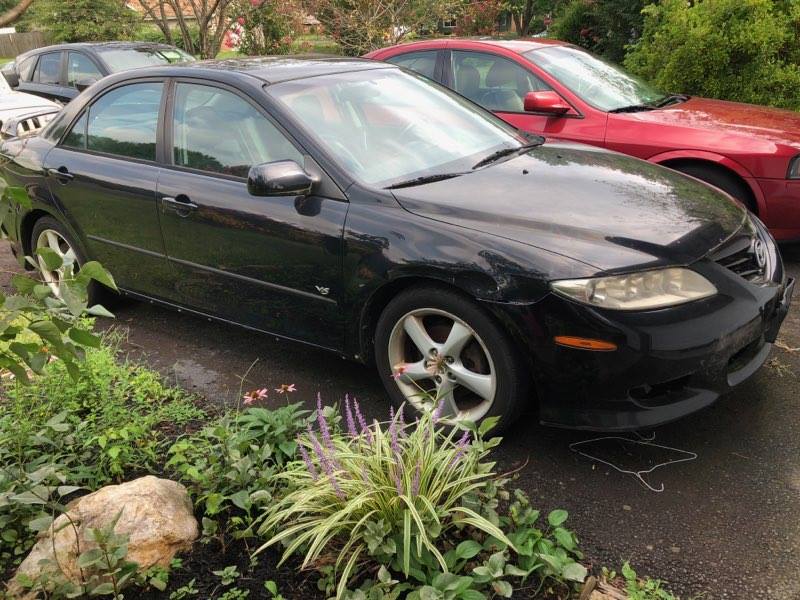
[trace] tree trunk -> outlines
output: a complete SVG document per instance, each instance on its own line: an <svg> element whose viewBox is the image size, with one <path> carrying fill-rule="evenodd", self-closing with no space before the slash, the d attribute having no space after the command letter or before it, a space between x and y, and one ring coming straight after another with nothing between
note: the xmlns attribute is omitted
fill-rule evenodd
<svg viewBox="0 0 800 600"><path fill-rule="evenodd" d="M33 0L21 0L18 4L1 15L0 16L0 27L9 25L19 19L30 6L33 2Z"/></svg>

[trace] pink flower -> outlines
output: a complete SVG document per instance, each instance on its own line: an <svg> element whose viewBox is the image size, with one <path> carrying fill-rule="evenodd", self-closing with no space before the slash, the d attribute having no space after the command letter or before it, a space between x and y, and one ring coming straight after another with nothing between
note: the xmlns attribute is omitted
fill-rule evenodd
<svg viewBox="0 0 800 600"><path fill-rule="evenodd" d="M257 401L264 400L268 398L268 392L267 388L262 388L251 391L247 393L243 396L243 403L246 405L251 405Z"/></svg>
<svg viewBox="0 0 800 600"><path fill-rule="evenodd" d="M408 365L405 363L401 363L394 366L392 375L393 379L397 380L408 371Z"/></svg>
<svg viewBox="0 0 800 600"><path fill-rule="evenodd" d="M296 390L296 385L294 384L281 384L280 388L276 388L275 391L280 394L295 392Z"/></svg>

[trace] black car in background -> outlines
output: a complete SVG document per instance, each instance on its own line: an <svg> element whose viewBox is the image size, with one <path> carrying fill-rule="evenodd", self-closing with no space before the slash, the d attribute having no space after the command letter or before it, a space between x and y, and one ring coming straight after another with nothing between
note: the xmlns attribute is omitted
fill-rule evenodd
<svg viewBox="0 0 800 600"><path fill-rule="evenodd" d="M417 75L394 66L362 60L283 57L188 64L142 69L106 77L69 105L38 136L8 140L0 146L6 198L31 198L32 207L16 206L3 223L18 254L32 255L46 245L71 261L99 260L113 273L122 293L329 350L343 357L375 364L393 401L422 409L434 404L419 391L431 390L451 419L477 421L489 415L500 417L499 428L510 426L525 407L538 402L539 420L552 425L611 430L651 427L701 409L753 374L766 360L788 308L794 284L785 273L776 245L763 224L729 196L695 179L634 158L592 147L527 137L466 99ZM44 279L57 293L62 272L42 266Z"/></svg>
<svg viewBox="0 0 800 600"><path fill-rule="evenodd" d="M3 67L3 74L13 89L66 103L78 95L82 89L112 73L149 66L196 60L192 56L170 45L144 42L98 42L53 45L33 50L20 55L12 62Z"/></svg>

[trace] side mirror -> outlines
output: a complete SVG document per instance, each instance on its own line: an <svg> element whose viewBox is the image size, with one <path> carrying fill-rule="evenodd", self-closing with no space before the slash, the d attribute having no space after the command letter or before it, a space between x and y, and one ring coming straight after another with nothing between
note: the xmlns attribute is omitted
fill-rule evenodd
<svg viewBox="0 0 800 600"><path fill-rule="evenodd" d="M299 164L292 160L283 160L256 165L250 168L248 175L247 186L248 192L254 196L305 196L310 194L315 180Z"/></svg>
<svg viewBox="0 0 800 600"><path fill-rule="evenodd" d="M86 78L76 82L76 88L80 93L98 81L96 78Z"/></svg>
<svg viewBox="0 0 800 600"><path fill-rule="evenodd" d="M524 98L524 110L527 112L534 112L545 113L555 115L562 115L568 112L572 107L564 101L558 93L549 90L547 91L536 91L528 92Z"/></svg>
<svg viewBox="0 0 800 600"><path fill-rule="evenodd" d="M2 73L6 80L10 88L15 89L19 84L19 75L13 70L9 70L7 71L3 71Z"/></svg>

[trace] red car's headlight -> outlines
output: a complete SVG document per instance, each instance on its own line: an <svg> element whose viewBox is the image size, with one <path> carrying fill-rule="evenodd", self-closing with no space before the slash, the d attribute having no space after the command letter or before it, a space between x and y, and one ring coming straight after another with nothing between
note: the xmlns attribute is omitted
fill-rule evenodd
<svg viewBox="0 0 800 600"><path fill-rule="evenodd" d="M800 154L791 160L789 166L787 177L789 179L800 179Z"/></svg>

